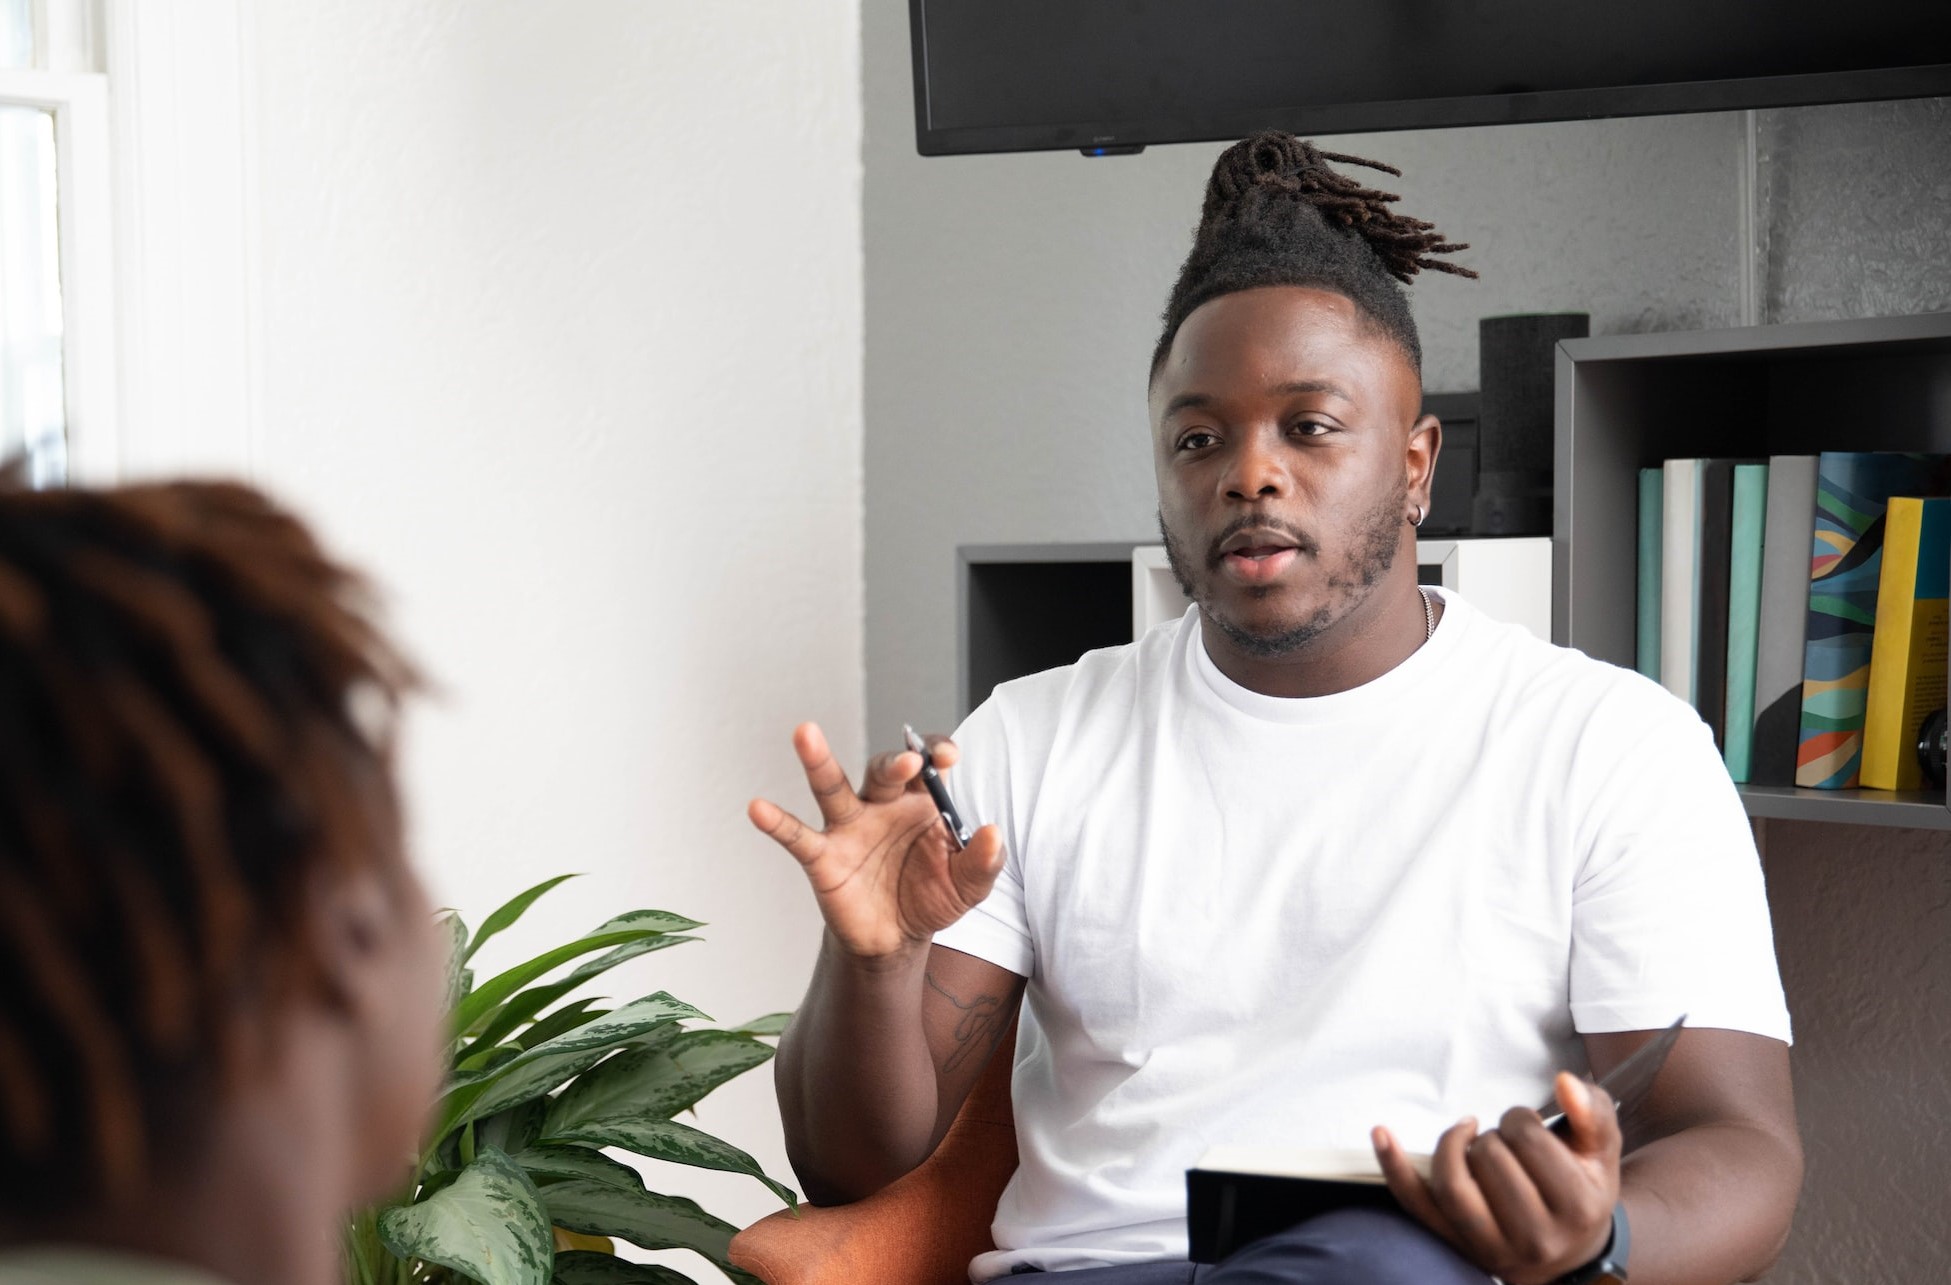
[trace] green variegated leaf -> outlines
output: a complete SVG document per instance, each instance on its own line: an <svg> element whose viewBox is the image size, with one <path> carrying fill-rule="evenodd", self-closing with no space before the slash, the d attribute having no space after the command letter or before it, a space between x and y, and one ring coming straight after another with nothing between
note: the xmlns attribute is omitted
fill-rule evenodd
<svg viewBox="0 0 1951 1285"><path fill-rule="evenodd" d="M743 1151L701 1130L664 1118L631 1117L587 1121L544 1136L543 1142L568 1142L601 1147L619 1147L644 1156L690 1166L744 1174L758 1179L791 1207L797 1207L796 1193L766 1175L756 1160Z"/></svg>
<svg viewBox="0 0 1951 1285"><path fill-rule="evenodd" d="M554 1281L556 1285L694 1285L692 1278L665 1266L629 1262L609 1255L587 1251L571 1251L557 1255Z"/></svg>
<svg viewBox="0 0 1951 1285"><path fill-rule="evenodd" d="M468 929L458 913L448 912L440 922L448 934L448 963L446 997L446 1010L450 1012L457 1007L470 988L471 972L464 967L468 935Z"/></svg>
<svg viewBox="0 0 1951 1285"><path fill-rule="evenodd" d="M694 1250L722 1269L731 1267L726 1253L737 1228L711 1215L688 1199L573 1179L540 1189L550 1219L558 1226L574 1232L620 1238L647 1250L678 1248Z"/></svg>
<svg viewBox="0 0 1951 1285"><path fill-rule="evenodd" d="M647 929L665 933L680 933L706 926L703 922L670 912L658 910L632 910L619 915L599 926L598 931L608 931L620 928Z"/></svg>
<svg viewBox="0 0 1951 1285"><path fill-rule="evenodd" d="M498 1067L521 1055L525 1051L519 1044L505 1044L491 1047L478 1045L456 1064L454 1084L459 1084L476 1082Z"/></svg>
<svg viewBox="0 0 1951 1285"><path fill-rule="evenodd" d="M491 1146L512 1156L533 1144L537 1138L549 1104L545 1096L537 1096L476 1121L475 1126L476 1146Z"/></svg>
<svg viewBox="0 0 1951 1285"><path fill-rule="evenodd" d="M643 1190L643 1180L636 1170L586 1147L575 1145L546 1145L536 1144L511 1157L541 1186L560 1181L582 1180L634 1190Z"/></svg>
<svg viewBox="0 0 1951 1285"><path fill-rule="evenodd" d="M782 1012L767 1015L745 1023L733 1029L738 1033L758 1037L776 1037L783 1033L793 1016L792 1012Z"/></svg>
<svg viewBox="0 0 1951 1285"><path fill-rule="evenodd" d="M447 1093L438 1134L553 1089L592 1066L609 1051L672 1021L702 1018L700 1011L660 991L495 1064L492 1071L458 1079Z"/></svg>
<svg viewBox="0 0 1951 1285"><path fill-rule="evenodd" d="M444 1189L419 1203L387 1210L378 1219L379 1232L388 1249L404 1260L418 1259L463 1273L486 1285L549 1285L553 1276L554 1255L551 1222L539 1192L523 1171L504 1154L490 1147Z"/></svg>
<svg viewBox="0 0 1951 1285"><path fill-rule="evenodd" d="M484 922L467 949L464 959L470 959L486 941L513 925L534 902L547 892L562 883L580 875L566 874L545 881L519 894L493 912Z"/></svg>
<svg viewBox="0 0 1951 1285"><path fill-rule="evenodd" d="M709 1020L700 1011L662 991L631 1002L593 1021L575 1028L527 1050L522 1056L531 1057L586 1048L615 1047L640 1036L668 1021Z"/></svg>
<svg viewBox="0 0 1951 1285"><path fill-rule="evenodd" d="M611 1050L600 1048L534 1058L517 1067L463 1087L444 1102L436 1136L443 1136L473 1120L550 1092L571 1079L589 1070L611 1054Z"/></svg>
<svg viewBox="0 0 1951 1285"><path fill-rule="evenodd" d="M554 1037L605 1015L612 1010L595 1008L602 1000L598 998L584 998L572 1002L536 1021L521 1034L518 1041L523 1048L532 1048Z"/></svg>
<svg viewBox="0 0 1951 1285"><path fill-rule="evenodd" d="M694 1105L717 1086L773 1057L773 1048L755 1039L727 1030L682 1031L659 1047L627 1050L577 1080L556 1099L545 1125L545 1134L556 1135L585 1122L602 1119L668 1117Z"/></svg>
<svg viewBox="0 0 1951 1285"><path fill-rule="evenodd" d="M650 936L618 947L580 965L562 979L524 990L509 999L476 1036L476 1043L497 1041L505 1038L558 999L620 964L648 953L699 940L695 937L682 935ZM525 1036L522 1043L534 1042Z"/></svg>
<svg viewBox="0 0 1951 1285"><path fill-rule="evenodd" d="M635 911L613 919L582 938L553 949L493 977L473 990L456 1008L452 1024L456 1034L464 1035L489 1022L497 1008L515 992L572 959L682 930L681 926L696 926L696 922L660 911Z"/></svg>

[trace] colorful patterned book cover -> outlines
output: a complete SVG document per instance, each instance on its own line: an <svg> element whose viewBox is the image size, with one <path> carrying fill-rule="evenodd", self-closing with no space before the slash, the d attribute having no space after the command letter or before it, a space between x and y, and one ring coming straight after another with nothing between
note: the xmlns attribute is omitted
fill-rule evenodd
<svg viewBox="0 0 1951 1285"><path fill-rule="evenodd" d="M1865 722L1861 783L1866 788L1905 790L1922 788L1923 778L1916 748L1923 722L1947 701L1948 599L1951 595L1951 499L1892 498L1888 509Z"/></svg>
<svg viewBox="0 0 1951 1285"><path fill-rule="evenodd" d="M1888 453L1825 452L1819 458L1800 736L1797 755L1796 785L1815 788L1850 788L1858 786L1886 508L1891 496L1945 494L1947 456Z"/></svg>

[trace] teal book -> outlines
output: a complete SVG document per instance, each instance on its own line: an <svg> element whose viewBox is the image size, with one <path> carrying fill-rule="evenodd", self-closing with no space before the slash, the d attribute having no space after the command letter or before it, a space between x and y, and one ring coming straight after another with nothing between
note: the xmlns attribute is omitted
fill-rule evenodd
<svg viewBox="0 0 1951 1285"><path fill-rule="evenodd" d="M1768 464L1738 464L1734 470L1731 519L1725 702L1725 760L1733 781L1744 784L1750 779L1756 692L1756 672L1769 471Z"/></svg>
<svg viewBox="0 0 1951 1285"><path fill-rule="evenodd" d="M1854 788L1859 780L1887 506L1893 496L1932 497L1947 495L1951 456L1889 453L1826 452L1819 456L1806 637L1801 720L1795 783L1808 788Z"/></svg>
<svg viewBox="0 0 1951 1285"><path fill-rule="evenodd" d="M1662 468L1646 468L1639 471L1637 550L1638 556L1636 634L1636 667L1638 672L1655 681L1660 681L1661 616L1664 472Z"/></svg>

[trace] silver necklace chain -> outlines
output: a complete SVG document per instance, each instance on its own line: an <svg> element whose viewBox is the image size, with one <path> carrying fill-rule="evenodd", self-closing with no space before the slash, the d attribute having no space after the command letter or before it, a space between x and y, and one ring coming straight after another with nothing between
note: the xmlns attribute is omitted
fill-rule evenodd
<svg viewBox="0 0 1951 1285"><path fill-rule="evenodd" d="M1434 628L1434 615L1429 593L1423 586L1419 585L1418 590L1424 609L1426 628L1425 643L1429 642L1433 638Z"/></svg>

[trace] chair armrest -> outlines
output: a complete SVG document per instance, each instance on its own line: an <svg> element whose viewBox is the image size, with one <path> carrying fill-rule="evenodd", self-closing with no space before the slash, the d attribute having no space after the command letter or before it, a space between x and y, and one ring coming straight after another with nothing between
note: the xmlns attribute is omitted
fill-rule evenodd
<svg viewBox="0 0 1951 1285"><path fill-rule="evenodd" d="M1014 1039L1000 1047L936 1152L922 1165L874 1195L850 1205L776 1212L736 1235L729 1254L734 1264L775 1285L966 1285L969 1260L993 1248L990 1228L998 1200L1018 1162L1009 1096Z"/></svg>

